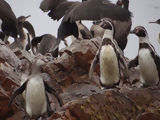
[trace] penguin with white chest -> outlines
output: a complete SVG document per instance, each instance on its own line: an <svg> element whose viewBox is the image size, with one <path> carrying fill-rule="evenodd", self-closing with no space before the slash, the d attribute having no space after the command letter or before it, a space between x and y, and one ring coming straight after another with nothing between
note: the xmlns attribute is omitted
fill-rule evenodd
<svg viewBox="0 0 160 120"><path fill-rule="evenodd" d="M151 44L150 45L149 38L147 32L145 28L141 26L137 26L138 27L134 27L136 28L129 33L131 33L137 35L139 38L139 48L138 55L134 60L130 61L129 65L129 68L137 66L139 63L140 71L140 82L142 83L144 87L150 86L154 86L159 84L160 72L160 58L156 52Z"/></svg>
<svg viewBox="0 0 160 120"><path fill-rule="evenodd" d="M46 91L53 94L57 99L61 107L63 104L63 102L61 98L56 92L56 91L47 84L44 80L40 73L41 66L45 63L41 60L39 59L35 61L33 65L32 63L32 73L30 77L24 82L22 86L15 91L11 97L10 101L9 102L9 106L13 101L16 96L20 94L25 90L25 104L24 109L25 107L26 116L23 118L27 119L31 118L32 119L38 119L39 117L43 117L41 118L46 119L48 116L50 108L48 97Z"/></svg>
<svg viewBox="0 0 160 120"><path fill-rule="evenodd" d="M100 83L103 87L108 88L114 87L115 85L119 84L121 75L120 72L120 61L125 68L127 67L124 60L121 56L120 53L120 49L117 44L113 37L115 33L114 30L114 26L111 20L106 18L101 20L103 21L101 22L99 22L99 26L100 26L105 30L102 40L103 38L102 43L99 49L96 54L96 55L91 64L90 70L89 73L89 77L91 80L92 76L92 75L97 63L99 62L100 64Z"/></svg>

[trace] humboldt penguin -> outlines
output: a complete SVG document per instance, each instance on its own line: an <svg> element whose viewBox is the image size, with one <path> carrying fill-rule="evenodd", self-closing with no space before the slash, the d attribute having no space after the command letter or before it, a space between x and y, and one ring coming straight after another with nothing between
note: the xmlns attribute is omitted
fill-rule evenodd
<svg viewBox="0 0 160 120"><path fill-rule="evenodd" d="M32 38L31 44L32 48L32 52L35 54L42 53L40 54L45 55L50 52L51 53L53 57L58 57L58 48L54 51L52 51L51 47L52 49L52 47L56 42L57 38L54 36L50 34L44 34L44 35L37 37L36 36L33 40Z"/></svg>
<svg viewBox="0 0 160 120"><path fill-rule="evenodd" d="M12 36L13 38L17 38L18 34L17 25L17 20L15 15L13 11L12 10L12 9L8 3L4 0L0 0L0 20L2 20L2 23L0 27L4 35L5 36L3 40L4 40L5 44L7 41L9 36Z"/></svg>
<svg viewBox="0 0 160 120"><path fill-rule="evenodd" d="M77 38L79 37L78 28L76 21L81 20L99 20L105 17L110 18L114 20L127 21L129 20L131 16L131 12L128 10L119 6L117 6L113 4L108 0L84 0L81 2L73 2L65 0L58 0L60 1L54 0L43 0L40 6L41 10L42 10L45 12L49 12L48 14L52 19L57 20L61 19L63 17L62 21L58 29L57 42L53 49L55 49L59 46L60 42L60 41L69 36L72 35Z"/></svg>
<svg viewBox="0 0 160 120"><path fill-rule="evenodd" d="M30 39L34 38L35 36L35 32L33 27L31 23L25 20L30 17L30 15L28 16L24 17L26 16L21 16L17 18L18 24L17 29L18 27L18 31L19 37L15 39L15 40L10 46L11 49L14 49L18 47L19 48L23 50L26 50L28 44L30 44L28 40L29 39L31 38L27 38L30 37L31 36L32 38ZM27 31L28 31L29 35L29 37L26 32L24 30L25 27Z"/></svg>
<svg viewBox="0 0 160 120"><path fill-rule="evenodd" d="M130 61L129 65L129 68L134 67L138 65L139 65L140 69L140 80L141 84L145 87L150 86L154 86L159 84L160 72L160 58L154 49L154 47L150 44L148 34L145 28L141 26L137 26L129 33L134 34L139 37L139 48L138 55L134 60Z"/></svg>
<svg viewBox="0 0 160 120"><path fill-rule="evenodd" d="M61 107L63 104L63 102L61 98L56 92L55 90L48 85L41 75L41 67L44 63L45 62L40 59L36 59L33 63L31 69L32 71L30 76L23 84L23 85L16 90L11 97L9 103L9 107L17 95L22 94L22 93L25 89L25 110L26 114L24 118L27 119L31 118L32 119L39 119L37 118L41 117L45 119L47 117L50 104L49 106L49 104L48 95L47 97L46 91L53 94L57 99Z"/></svg>
<svg viewBox="0 0 160 120"><path fill-rule="evenodd" d="M127 38L131 28L132 22L131 18L130 17L127 21L123 21L123 22L119 20L113 20L113 23L115 27L115 33L114 37L118 44L118 45L121 49L123 51L126 47L128 41ZM102 38L105 30L103 29L98 25L96 24L99 24L100 21L94 21L92 26L91 26L90 30L93 36L96 37L98 36ZM118 0L116 4L116 6L119 6L123 8L128 10L129 4L129 0Z"/></svg>
<svg viewBox="0 0 160 120"><path fill-rule="evenodd" d="M114 87L115 87L115 85L119 84L121 76L120 70L120 61L126 69L127 71L127 66L125 62L126 62L121 56L120 49L117 44L113 37L115 33L115 28L113 22L109 19L103 19L102 22L99 23L99 27L100 25L105 31L102 39L103 39L102 43L100 47L95 56L95 57L92 62L91 65L89 72L89 77L91 80L93 71L94 70L97 63L99 62L100 64L100 82L102 86L107 88Z"/></svg>

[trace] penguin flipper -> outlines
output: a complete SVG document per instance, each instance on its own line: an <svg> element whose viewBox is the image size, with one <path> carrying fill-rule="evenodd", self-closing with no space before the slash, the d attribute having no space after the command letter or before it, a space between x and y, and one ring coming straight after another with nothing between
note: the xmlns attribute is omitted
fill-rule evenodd
<svg viewBox="0 0 160 120"><path fill-rule="evenodd" d="M44 81L44 84L46 91L54 95L57 99L61 107L62 106L63 106L64 103L63 102L61 97L57 94L56 90L52 88L48 85L46 81Z"/></svg>
<svg viewBox="0 0 160 120"><path fill-rule="evenodd" d="M82 36L83 39L91 39L92 38L91 34L87 34L84 30L80 30L80 32Z"/></svg>
<svg viewBox="0 0 160 120"><path fill-rule="evenodd" d="M118 57L120 62L123 67L122 69L124 70L122 70L124 77L125 78L127 79L129 77L129 73L128 66L126 62L125 58L122 54L121 56L119 52L118 55Z"/></svg>
<svg viewBox="0 0 160 120"><path fill-rule="evenodd" d="M23 84L23 85L18 88L13 94L10 99L9 103L8 104L8 108L10 106L17 95L22 94L22 93L25 89L28 81L27 79Z"/></svg>
<svg viewBox="0 0 160 120"><path fill-rule="evenodd" d="M47 103L47 112L48 116L51 116L53 113L54 112L51 108L48 95L47 94L46 92L46 97L48 105Z"/></svg>
<svg viewBox="0 0 160 120"><path fill-rule="evenodd" d="M95 69L96 65L99 61L99 58L100 50L98 50L91 64L89 72L89 78L91 81L93 72Z"/></svg>
<svg viewBox="0 0 160 120"><path fill-rule="evenodd" d="M138 56L132 60L128 63L128 67L129 69L133 67L135 67L139 64L138 61Z"/></svg>

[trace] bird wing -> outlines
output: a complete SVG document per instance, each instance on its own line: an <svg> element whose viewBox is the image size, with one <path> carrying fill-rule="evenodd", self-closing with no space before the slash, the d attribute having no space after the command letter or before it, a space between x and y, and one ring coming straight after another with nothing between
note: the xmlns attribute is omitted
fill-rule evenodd
<svg viewBox="0 0 160 120"><path fill-rule="evenodd" d="M63 2L68 1L66 0L43 0L40 5L40 9L45 12L48 12L50 10L54 10L57 6Z"/></svg>
<svg viewBox="0 0 160 120"><path fill-rule="evenodd" d="M81 3L81 4L74 7L73 8L72 10L68 11L66 15L65 15L63 20L66 21L70 20L70 22L73 22L79 20L99 20L105 17L110 18L114 20L126 21L127 20L131 17L131 12L128 11L128 10L116 5L112 4L110 1L106 0L89 0L87 1Z"/></svg>
<svg viewBox="0 0 160 120"><path fill-rule="evenodd" d="M93 73L96 67L96 63L97 65L99 61L100 50L98 50L91 64L89 72L89 78L91 81Z"/></svg>
<svg viewBox="0 0 160 120"><path fill-rule="evenodd" d="M129 69L133 67L135 67L139 64L138 61L138 56L136 56L133 60L129 61L128 66Z"/></svg>
<svg viewBox="0 0 160 120"><path fill-rule="evenodd" d="M6 1L2 0L0 0L0 17L2 20L3 21L9 20L13 21L17 21L16 18L16 17L10 6Z"/></svg>
<svg viewBox="0 0 160 120"><path fill-rule="evenodd" d="M61 97L57 94L56 90L52 88L48 85L46 81L44 81L45 88L47 91L48 92L54 95L57 99L61 107L63 104L63 102Z"/></svg>
<svg viewBox="0 0 160 120"><path fill-rule="evenodd" d="M22 84L23 85L19 87L13 94L10 99L9 104L8 102L8 107L11 105L16 96L20 94L25 90L28 80L27 80Z"/></svg>
<svg viewBox="0 0 160 120"><path fill-rule="evenodd" d="M80 2L70 2L66 1L64 2L63 2L57 6L54 10L51 10L48 14L53 20L57 20L57 21L63 17L65 15L66 11L67 11L75 6L80 4Z"/></svg>
<svg viewBox="0 0 160 120"><path fill-rule="evenodd" d="M154 61L156 65L159 77L160 79L160 58L158 54L156 53L157 52L152 49L151 52L152 56L154 59ZM160 81L159 80L159 82L160 82Z"/></svg>

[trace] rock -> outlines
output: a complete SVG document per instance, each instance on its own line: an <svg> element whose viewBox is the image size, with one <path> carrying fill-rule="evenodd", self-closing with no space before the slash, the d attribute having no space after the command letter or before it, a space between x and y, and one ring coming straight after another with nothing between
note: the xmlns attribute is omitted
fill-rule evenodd
<svg viewBox="0 0 160 120"><path fill-rule="evenodd" d="M101 42L101 40L99 39L92 39L94 40L90 40L74 41L70 46L65 49L61 50L61 53L60 51L61 56L55 60L51 62L50 62L43 67L43 71L48 73L51 75L52 79L55 79L59 85L60 85L62 90L65 91L65 89L74 83L91 83L99 85L99 80L97 83L97 80L93 79L93 81L89 81L88 76L88 71L90 67L90 64L95 55L98 48ZM95 70L98 71L100 70Z"/></svg>
<svg viewBox="0 0 160 120"><path fill-rule="evenodd" d="M144 113L137 118L137 120L160 120L160 111L159 113L155 113L148 112Z"/></svg>
<svg viewBox="0 0 160 120"><path fill-rule="evenodd" d="M65 118L65 120L70 120L68 119L73 118L75 120L115 120L113 119L120 120L127 120L135 119L138 117L138 120L146 120L144 119L148 117L146 116L151 116L148 118L155 118L155 120L160 117L160 111L157 113L152 113L142 114L146 111L150 112L159 110L160 106L159 96L160 88L156 89L158 90L153 90L149 88L143 89L138 89L134 88L136 89L130 90L126 89L121 91L114 89L99 91L99 94L96 90L94 94L85 95L87 96L83 98L83 97L75 99L76 98L72 97L72 95L66 94L66 96L70 96L69 98L73 98L73 100L68 100L71 102L69 102L65 105L63 109L63 114L62 111L58 112L50 117L50 120L55 119L61 119ZM83 89L79 88L75 93L79 93ZM84 91L86 90L83 87ZM73 94L73 96L77 96L75 95ZM70 92L71 93L75 91ZM145 94L148 93L150 94Z"/></svg>
<svg viewBox="0 0 160 120"><path fill-rule="evenodd" d="M19 66L20 64L20 60L18 58L8 46L4 44L5 43L0 40L0 62L2 63L6 62L10 65L15 68Z"/></svg>

